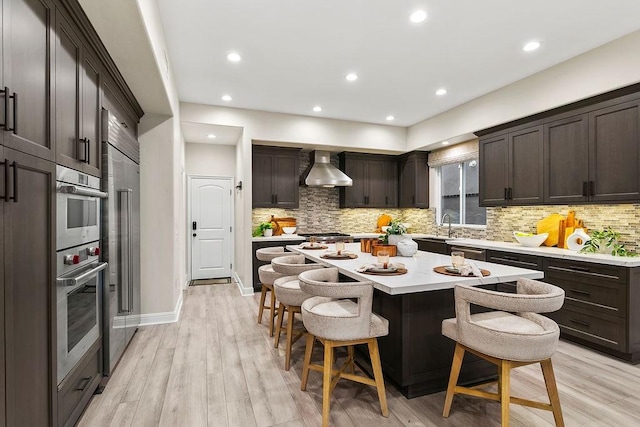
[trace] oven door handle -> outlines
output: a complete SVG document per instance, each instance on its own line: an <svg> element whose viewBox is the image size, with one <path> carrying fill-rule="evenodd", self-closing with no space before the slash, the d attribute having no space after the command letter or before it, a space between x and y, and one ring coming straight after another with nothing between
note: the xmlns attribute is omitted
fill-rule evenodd
<svg viewBox="0 0 640 427"><path fill-rule="evenodd" d="M94 197L101 198L108 198L108 193L93 189L71 185L61 185L58 190L62 193L74 194L84 196Z"/></svg>
<svg viewBox="0 0 640 427"><path fill-rule="evenodd" d="M57 284L64 286L75 286L82 283L92 276L105 269L108 265L108 263L104 262L99 264L94 268L86 272L74 277L70 278L61 278L57 279Z"/></svg>

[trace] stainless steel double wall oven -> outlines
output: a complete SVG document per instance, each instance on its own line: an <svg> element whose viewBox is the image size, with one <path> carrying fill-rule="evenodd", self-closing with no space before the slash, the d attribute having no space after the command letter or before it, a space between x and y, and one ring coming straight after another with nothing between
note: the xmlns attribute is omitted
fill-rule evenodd
<svg viewBox="0 0 640 427"><path fill-rule="evenodd" d="M101 201L107 197L107 193L100 191L100 179L59 165L57 169L57 282L57 353L58 357L57 378L59 384L88 350L101 336L103 273L108 264L100 261Z"/></svg>

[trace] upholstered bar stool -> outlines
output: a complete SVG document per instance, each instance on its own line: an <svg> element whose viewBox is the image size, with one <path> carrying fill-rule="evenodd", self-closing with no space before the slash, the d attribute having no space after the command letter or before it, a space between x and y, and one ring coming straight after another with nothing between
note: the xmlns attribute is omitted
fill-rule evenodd
<svg viewBox="0 0 640 427"><path fill-rule="evenodd" d="M323 373L323 426L328 426L329 418L331 392L341 377L347 379L376 387L383 416L388 417L388 411L384 383L378 347L377 337L388 335L388 320L372 312L373 287L371 282L358 282L338 283L338 268L326 268L319 270L306 271L299 275L299 281L302 291L314 296L302 302L302 312L303 322L308 332L301 383L301 389L306 390L309 372L312 369ZM370 356L374 379L353 374L353 345L367 344ZM333 348L347 346L349 350L347 361L338 369L333 369ZM314 343L316 339L324 345L324 360L323 365L310 364Z"/></svg>
<svg viewBox="0 0 640 427"><path fill-rule="evenodd" d="M456 318L442 321L442 333L456 342L451 371L444 405L443 416L448 418L454 395L459 393L488 399L501 402L501 412L502 426L509 426L509 404L512 403L552 411L557 426L564 425L551 357L556 351L559 338L559 327L554 321L538 314L556 311L564 304L564 292L561 288L542 282L523 278L517 280L517 294L497 292L463 285L455 285L455 300ZM457 382L465 351L469 352L498 366L498 393L492 393L478 389L458 386ZM510 396L510 371L514 368L540 362L545 382L550 404ZM470 315L470 304L498 310Z"/></svg>
<svg viewBox="0 0 640 427"><path fill-rule="evenodd" d="M257 324L261 324L264 309L270 310L269 323L269 335L273 337L274 329L274 323L276 312L276 299L273 290L273 282L284 275L275 272L270 264L259 267L258 273L261 284L261 295L260 299ZM256 250L256 258L261 261L270 262L274 259L289 254L284 247L269 247L267 248L261 248ZM265 306L266 296L267 292L270 292L270 304Z"/></svg>
<svg viewBox="0 0 640 427"><path fill-rule="evenodd" d="M274 281L274 293L279 304L277 313L276 328L274 345L277 349L279 343L285 310L287 314L286 347L285 358L285 370L289 370L290 366L291 352L293 343L299 339L305 332L301 330L294 334L294 319L296 313L301 313L301 305L305 300L311 296L302 291L299 286L298 275L305 271L324 268L324 266L316 263L306 264L304 255L291 255L276 258L272 260L272 267L275 272L286 275Z"/></svg>

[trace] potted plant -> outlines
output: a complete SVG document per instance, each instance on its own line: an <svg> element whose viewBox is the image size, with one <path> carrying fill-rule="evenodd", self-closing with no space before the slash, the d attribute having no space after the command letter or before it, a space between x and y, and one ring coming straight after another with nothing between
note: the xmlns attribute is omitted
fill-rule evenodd
<svg viewBox="0 0 640 427"><path fill-rule="evenodd" d="M619 244L618 240L621 234L610 227L603 230L593 230L590 235L590 240L587 241L585 245L581 250L581 252L588 253L598 253L609 254L615 256L637 256L637 254L626 249L623 244Z"/></svg>
<svg viewBox="0 0 640 427"><path fill-rule="evenodd" d="M253 234L252 232L253 237L263 236L267 237L271 237L273 233L273 227L271 223L272 222L262 222L254 229Z"/></svg>
<svg viewBox="0 0 640 427"><path fill-rule="evenodd" d="M385 235L381 236L385 244L395 245L404 238L404 234L407 230L406 226L398 220L393 220L390 224L386 231Z"/></svg>

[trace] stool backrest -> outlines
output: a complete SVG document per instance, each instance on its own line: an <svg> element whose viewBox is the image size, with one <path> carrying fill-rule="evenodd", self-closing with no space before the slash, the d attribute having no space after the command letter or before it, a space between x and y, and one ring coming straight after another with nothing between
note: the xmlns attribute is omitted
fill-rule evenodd
<svg viewBox="0 0 640 427"><path fill-rule="evenodd" d="M288 255L275 258L271 261L271 263L273 270L278 273L288 275L288 276L297 275L305 271L323 268L325 267L323 265L315 263L305 264L305 255Z"/></svg>
<svg viewBox="0 0 640 427"><path fill-rule="evenodd" d="M256 258L261 261L269 262L273 259L277 257L284 256L290 252L285 253L285 247L268 247L266 248L261 248L256 250Z"/></svg>

